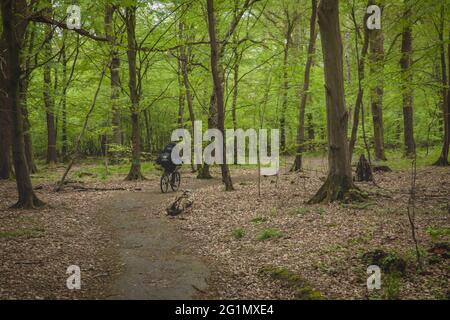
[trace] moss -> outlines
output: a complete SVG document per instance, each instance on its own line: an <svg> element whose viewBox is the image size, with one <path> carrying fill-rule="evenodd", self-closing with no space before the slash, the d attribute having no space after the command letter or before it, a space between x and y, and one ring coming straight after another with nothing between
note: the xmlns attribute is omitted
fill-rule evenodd
<svg viewBox="0 0 450 320"><path fill-rule="evenodd" d="M273 279L281 282L285 286L292 289L294 293L296 299L305 300L321 300L325 299L322 294L318 291L313 289L309 283L299 275L288 270L288 269L280 267L267 267L260 270L260 273L269 275Z"/></svg>

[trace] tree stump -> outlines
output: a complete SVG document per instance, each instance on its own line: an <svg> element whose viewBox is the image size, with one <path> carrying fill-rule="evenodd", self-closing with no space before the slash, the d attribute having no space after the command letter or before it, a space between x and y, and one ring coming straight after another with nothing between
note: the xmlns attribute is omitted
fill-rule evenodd
<svg viewBox="0 0 450 320"><path fill-rule="evenodd" d="M364 155L361 155L356 169L356 181L361 182L366 182L373 181L373 175L370 163L367 160Z"/></svg>

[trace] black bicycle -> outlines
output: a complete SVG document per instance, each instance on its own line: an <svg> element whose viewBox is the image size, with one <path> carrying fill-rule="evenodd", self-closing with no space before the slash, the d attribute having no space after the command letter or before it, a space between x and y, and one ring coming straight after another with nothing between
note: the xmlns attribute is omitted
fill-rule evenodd
<svg viewBox="0 0 450 320"><path fill-rule="evenodd" d="M172 191L176 192L179 188L181 180L181 176L179 172L177 166L174 171L170 172L165 170L160 180L160 186L162 193L167 193L169 189L169 184Z"/></svg>

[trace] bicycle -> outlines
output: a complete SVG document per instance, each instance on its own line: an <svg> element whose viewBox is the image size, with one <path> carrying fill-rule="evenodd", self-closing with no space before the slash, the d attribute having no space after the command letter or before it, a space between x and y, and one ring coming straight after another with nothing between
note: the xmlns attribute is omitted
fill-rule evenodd
<svg viewBox="0 0 450 320"><path fill-rule="evenodd" d="M167 193L170 185L172 191L176 192L178 189L180 185L181 180L181 176L178 170L178 168L175 168L175 170L171 172L166 171L165 169L164 172L160 180L160 186L162 193Z"/></svg>

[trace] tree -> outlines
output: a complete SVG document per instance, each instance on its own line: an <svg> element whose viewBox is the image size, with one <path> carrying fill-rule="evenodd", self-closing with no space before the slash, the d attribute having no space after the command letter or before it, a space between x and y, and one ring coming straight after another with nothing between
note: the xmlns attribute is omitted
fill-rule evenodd
<svg viewBox="0 0 450 320"><path fill-rule="evenodd" d="M435 163L435 165L440 166L449 166L450 164L448 160L450 141L450 87L449 89L450 83L450 29L449 32L448 57L448 66L446 64L444 37L445 8L445 6L443 3L441 13L440 26L438 31L439 35L440 47L441 76L442 82L442 111L444 127L443 138L443 143L441 153L439 159ZM447 74L447 67L448 67L448 77Z"/></svg>
<svg viewBox="0 0 450 320"><path fill-rule="evenodd" d="M322 186L309 202L310 203L330 202L338 200L348 200L361 197L353 183L350 162L350 157L347 136L347 124L348 114L345 106L344 91L343 60L343 52L339 20L339 1L333 0L322 0L319 5L318 16L323 54L325 78L325 88L327 119L328 147L328 176L325 182Z"/></svg>
<svg viewBox="0 0 450 320"><path fill-rule="evenodd" d="M210 37L211 59L211 67L214 89L215 101L217 106L218 120L217 128L220 130L223 136L224 134L225 117L224 106L223 77L220 67L220 48L217 40L216 27L216 23L213 0L207 0L208 31ZM224 158L223 160L221 166L222 178L226 191L234 190L228 165ZM223 139L223 153L223 158L226 154L226 139Z"/></svg>
<svg viewBox="0 0 450 320"><path fill-rule="evenodd" d="M357 141L357 135L359 124L359 117L363 107L364 88L362 82L365 77L365 63L369 45L369 31L367 28L366 23L368 15L367 14L364 16L363 23L364 32L363 37L363 46L361 50L361 55L358 51L359 45L358 46L359 39L359 30L355 15L355 9L352 5L352 12L351 12L353 23L355 27L355 46L357 58L358 72L358 91L356 99L353 117L353 123L349 145L350 161L352 156L355 145Z"/></svg>
<svg viewBox="0 0 450 320"><path fill-rule="evenodd" d="M404 25L402 35L402 41L401 50L402 56L400 61L402 80L403 111L404 129L404 135L405 155L408 157L413 157L415 153L414 126L413 121L414 114L413 111L413 87L412 89L413 74L411 69L412 57L412 38L411 15L411 0L404 0L404 11L403 15Z"/></svg>
<svg viewBox="0 0 450 320"><path fill-rule="evenodd" d="M19 199L15 206L17 208L36 208L45 205L42 201L38 199L33 190L25 154L25 149L23 123L23 114L21 108L19 89L19 83L21 75L20 64L21 51L24 41L24 37L28 23L27 16L27 4L25 0L6 0L1 2L1 9L3 28L3 36L7 43L6 49L6 68L7 80L6 89L8 104L10 108L12 145L12 150L16 181Z"/></svg>
<svg viewBox="0 0 450 320"><path fill-rule="evenodd" d="M117 38L115 33L116 31L114 27L114 14L117 9L117 7L107 3L105 6L105 16L104 20L105 30L105 34L107 38L110 52L110 62L109 66L111 83L111 93L110 97L111 101L112 117L112 142L116 144L122 144L121 121L121 117L119 104L119 100L121 88L120 75L120 59L118 49Z"/></svg>
<svg viewBox="0 0 450 320"><path fill-rule="evenodd" d="M25 60L23 73L24 73L20 80L19 85L20 96L21 106L23 114L24 137L25 149L25 153L27 161L28 166L30 173L37 173L37 167L35 162L34 157L31 133L30 134L31 127L28 114L28 108L27 97L30 78L31 69L31 62L30 62L33 51L34 44L36 33L36 29L34 24L26 33L24 44L28 47L24 57L21 59Z"/></svg>
<svg viewBox="0 0 450 320"><path fill-rule="evenodd" d="M130 110L131 114L132 134L131 132L132 148L132 162L130 170L126 180L141 180L145 179L141 172L141 159L140 118L140 112L139 105L140 95L137 82L136 41L136 36L135 32L136 28L136 6L130 6L125 9L125 19L127 34L127 51L129 75L129 85L131 104Z"/></svg>
<svg viewBox="0 0 450 320"><path fill-rule="evenodd" d="M10 107L8 104L9 100L7 99L6 90L7 81L6 74L5 70L7 69L6 60L6 54L7 42L3 32L0 42L0 70L3 72L0 72L0 179L9 179L12 170L11 165L11 121L9 111Z"/></svg>
<svg viewBox="0 0 450 320"><path fill-rule="evenodd" d="M384 141L383 112L383 95L384 91L383 86L384 82L383 78L384 60L384 36L382 30L375 29L370 31L369 32L369 39L370 53L369 57L370 63L370 69L372 77L374 77L375 84L371 89L371 107L373 122L374 150L375 160L381 160L386 161ZM369 3L374 5L374 0Z"/></svg>
<svg viewBox="0 0 450 320"><path fill-rule="evenodd" d="M285 26L284 25L285 38L283 52L283 86L282 107L280 119L280 133L281 137L280 142L280 147L282 152L286 152L286 115L288 104L289 82L288 72L289 66L289 55L291 47L293 42L292 35L297 24L300 18L299 12L295 11L291 13L288 6L284 8L285 22L284 20Z"/></svg>
<svg viewBox="0 0 450 320"><path fill-rule="evenodd" d="M46 28L44 44L44 56L45 62L43 75L44 79L43 84L43 91L46 114L47 132L47 163L51 165L55 164L57 161L56 136L55 116L54 112L55 108L54 96L52 88L51 71L52 47L53 27L49 24L44 27ZM52 1L47 1L45 12L49 15L51 15L52 9Z"/></svg>
<svg viewBox="0 0 450 320"><path fill-rule="evenodd" d="M310 21L310 35L308 49L308 55L305 67L303 87L300 93L299 115L298 117L299 125L298 123L297 142L297 147L295 160L293 168L294 171L298 171L302 169L302 154L306 148L304 147L305 141L305 112L308 95L311 68L315 52L315 44L317 36L316 28L317 12L317 0L312 0L312 9Z"/></svg>

